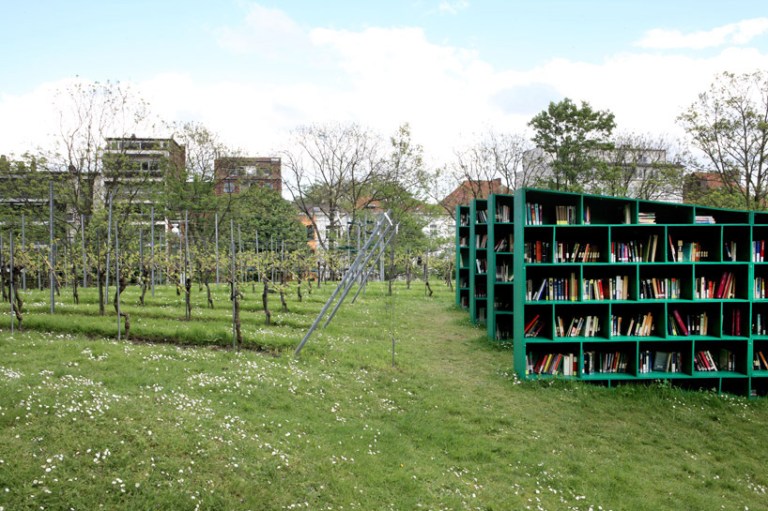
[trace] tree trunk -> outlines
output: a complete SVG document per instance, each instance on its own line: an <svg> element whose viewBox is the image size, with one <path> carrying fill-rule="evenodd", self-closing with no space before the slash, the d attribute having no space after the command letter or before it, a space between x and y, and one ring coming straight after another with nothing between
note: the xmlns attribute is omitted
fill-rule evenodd
<svg viewBox="0 0 768 511"><path fill-rule="evenodd" d="M207 302L210 309L214 309L214 304L212 296L212 292L210 286L210 284L207 277L204 282L204 285L206 290Z"/></svg>
<svg viewBox="0 0 768 511"><path fill-rule="evenodd" d="M192 280L189 275L185 273L185 280L184 284L185 294L185 316L188 321L191 319L191 290Z"/></svg>
<svg viewBox="0 0 768 511"><path fill-rule="evenodd" d="M236 342L238 349L242 346L243 342L241 330L240 307L240 301L241 293L235 286L232 282L232 299L234 303L233 312L234 316L233 320L235 325L235 332Z"/></svg>
<svg viewBox="0 0 768 511"><path fill-rule="evenodd" d="M268 286L268 282L266 278L263 279L263 284L262 301L265 314L266 322L267 326L271 325L271 313L268 308L268 294L269 290Z"/></svg>
<svg viewBox="0 0 768 511"><path fill-rule="evenodd" d="M98 267L97 270L98 290L99 312L101 316L105 316L105 299L104 295L105 291L104 289L105 279L105 274L102 268Z"/></svg>
<svg viewBox="0 0 768 511"><path fill-rule="evenodd" d="M78 280L76 277L72 279L72 287L74 303L79 306L79 295L78 284ZM73 262L72 269L73 276L76 275L77 268L75 264Z"/></svg>
<svg viewBox="0 0 768 511"><path fill-rule="evenodd" d="M11 278L13 282L13 295L14 295L11 299L15 300L14 307L14 314L18 322L18 327L19 331L22 331L23 312L22 311L23 305L23 301L19 292L20 286L20 282L21 268L19 271L15 271Z"/></svg>
<svg viewBox="0 0 768 511"><path fill-rule="evenodd" d="M141 288L141 292L139 301L141 306L145 306L145 296L147 291L149 287L150 274L150 270L147 265L143 265L142 267Z"/></svg>
<svg viewBox="0 0 768 511"><path fill-rule="evenodd" d="M119 313L119 316L124 319L125 333L125 339L128 339L130 334L130 319L128 314L121 310L118 311L118 298L127 287L127 279L121 275L118 286L115 293L114 297L113 304L115 311Z"/></svg>

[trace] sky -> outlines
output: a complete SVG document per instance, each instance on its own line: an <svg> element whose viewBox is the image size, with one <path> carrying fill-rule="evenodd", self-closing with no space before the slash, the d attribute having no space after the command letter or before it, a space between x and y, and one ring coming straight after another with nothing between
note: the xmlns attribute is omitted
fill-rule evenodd
<svg viewBox="0 0 768 511"><path fill-rule="evenodd" d="M48 145L57 126L55 94L76 81L121 82L148 101L154 114L167 121L194 121L204 124L229 146L255 156L275 155L286 146L291 129L314 123L355 122L389 138L403 122L411 126L413 141L423 146L429 165L449 164L455 153L489 132L530 134L527 124L534 115L566 97L615 114L618 132L682 137L676 118L723 70L739 73L768 68L768 7L763 0L427 0L347 1L286 0L282 1L206 0L0 0L0 154L15 155Z"/></svg>

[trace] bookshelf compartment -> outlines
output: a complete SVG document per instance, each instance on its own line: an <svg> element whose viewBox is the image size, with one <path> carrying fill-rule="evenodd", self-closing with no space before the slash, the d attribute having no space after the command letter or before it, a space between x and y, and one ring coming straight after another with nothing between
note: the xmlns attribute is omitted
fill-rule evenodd
<svg viewBox="0 0 768 511"><path fill-rule="evenodd" d="M525 195L524 203L525 225L560 225L581 223L581 195L577 194L553 192L540 190L529 190Z"/></svg>
<svg viewBox="0 0 768 511"><path fill-rule="evenodd" d="M740 264L730 264L728 265L697 265L694 269L694 298L698 300L711 299L725 300L732 299L741 299L745 300L749 298L748 265Z"/></svg>
<svg viewBox="0 0 768 511"><path fill-rule="evenodd" d="M751 325L750 331L753 338L757 339L762 338L768 339L768 302L753 302L752 306Z"/></svg>
<svg viewBox="0 0 768 511"><path fill-rule="evenodd" d="M749 225L750 221L750 213L747 211L729 210L725 209L696 206L695 209L694 223L699 224L742 224Z"/></svg>
<svg viewBox="0 0 768 511"><path fill-rule="evenodd" d="M494 339L497 341L509 341L513 339L514 323L512 314L498 313L497 311L494 324Z"/></svg>
<svg viewBox="0 0 768 511"><path fill-rule="evenodd" d="M768 339L763 339L761 340L755 340L753 346L753 361L752 374L768 378Z"/></svg>
<svg viewBox="0 0 768 511"><path fill-rule="evenodd" d="M612 226L610 233L610 261L619 263L634 262L663 262L666 243L664 227L647 225L635 226Z"/></svg>
<svg viewBox="0 0 768 511"><path fill-rule="evenodd" d="M537 378L542 377L578 377L581 373L581 368L580 347L578 343L555 343L548 345L543 345L539 344L533 345L526 355L525 359L526 375Z"/></svg>
<svg viewBox="0 0 768 511"><path fill-rule="evenodd" d="M609 308L607 304L594 304L562 305L557 304L555 308L555 336L557 340L593 338L607 339L610 328Z"/></svg>
<svg viewBox="0 0 768 511"><path fill-rule="evenodd" d="M730 376L746 376L751 370L751 361L748 357L748 344L747 340L739 341L722 341L696 340L693 347L694 353L693 364L694 373L714 373L717 377Z"/></svg>
<svg viewBox="0 0 768 511"><path fill-rule="evenodd" d="M680 337L697 338L719 338L722 332L721 325L721 307L719 303L667 303L667 326L666 330L668 339L675 339Z"/></svg>
<svg viewBox="0 0 768 511"><path fill-rule="evenodd" d="M553 262L553 231L551 227L534 227L525 229L523 252L524 258L526 263L549 263Z"/></svg>
<svg viewBox="0 0 768 511"><path fill-rule="evenodd" d="M679 378L691 376L692 371L692 358L691 343L684 341L653 341L638 343L638 375L650 378Z"/></svg>
<svg viewBox="0 0 768 511"><path fill-rule="evenodd" d="M582 371L584 379L627 379L634 378L636 374L637 361L636 346L632 343L610 342L590 343L586 341L583 345L583 362Z"/></svg>
<svg viewBox="0 0 768 511"><path fill-rule="evenodd" d="M653 214L656 224L689 224L693 223L694 217L694 207L690 205L647 201L639 201L638 206L640 213Z"/></svg>
<svg viewBox="0 0 768 511"><path fill-rule="evenodd" d="M720 258L721 226L695 225L683 227L668 227L667 232L667 261L672 262L718 262Z"/></svg>
<svg viewBox="0 0 768 511"><path fill-rule="evenodd" d="M555 229L555 248L553 256L554 263L586 263L609 262L608 228L603 227L581 226L560 226Z"/></svg>
<svg viewBox="0 0 768 511"><path fill-rule="evenodd" d="M580 300L580 267L573 265L556 266L552 265L542 266L532 265L526 268L525 293L526 302L557 301L566 301L575 302Z"/></svg>
<svg viewBox="0 0 768 511"><path fill-rule="evenodd" d="M657 264L645 264L639 266L638 299L643 300L693 300L693 266L682 264L671 265Z"/></svg>
<svg viewBox="0 0 768 511"><path fill-rule="evenodd" d="M764 300L768 299L768 263L756 263L754 266L754 275L752 289L752 294L751 296L753 300Z"/></svg>
<svg viewBox="0 0 768 511"><path fill-rule="evenodd" d="M739 303L723 303L722 316L722 337L748 337L750 334L750 307L748 302L744 301Z"/></svg>
<svg viewBox="0 0 768 511"><path fill-rule="evenodd" d="M751 261L751 247L749 241L751 236L749 226L733 226L727 225L723 227L723 238L721 260L724 262L747 262Z"/></svg>
<svg viewBox="0 0 768 511"><path fill-rule="evenodd" d="M551 341L554 335L553 324L553 310L551 305L538 305L534 306L526 307L524 316L523 329L523 337L528 341Z"/></svg>
<svg viewBox="0 0 768 511"><path fill-rule="evenodd" d="M637 223L637 203L631 200L609 197L585 196L583 202L583 224L599 225L616 224L632 224Z"/></svg>
<svg viewBox="0 0 768 511"><path fill-rule="evenodd" d="M581 301L595 301L612 300L616 301L627 300L637 300L638 296L637 283L637 267L633 265L627 266L614 265L587 266L583 267L583 275L581 289Z"/></svg>
<svg viewBox="0 0 768 511"><path fill-rule="evenodd" d="M491 196L489 199L489 210L493 211L494 215L494 219L493 220L495 224L511 224L513 220L514 208L514 196L505 194L497 194Z"/></svg>
<svg viewBox="0 0 768 511"><path fill-rule="evenodd" d="M622 340L637 340L660 339L664 337L665 327L665 310L663 304L659 303L637 304L621 304L613 303L610 308L610 326L609 331L611 339Z"/></svg>

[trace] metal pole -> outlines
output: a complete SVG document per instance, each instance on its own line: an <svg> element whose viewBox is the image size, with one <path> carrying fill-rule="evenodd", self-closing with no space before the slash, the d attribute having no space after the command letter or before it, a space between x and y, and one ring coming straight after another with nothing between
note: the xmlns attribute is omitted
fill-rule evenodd
<svg viewBox="0 0 768 511"><path fill-rule="evenodd" d="M155 290L155 233L154 231L155 227L155 223L154 206L152 206L151 211L151 241L150 245L151 251L151 275L150 279L151 287L151 294L154 298Z"/></svg>
<svg viewBox="0 0 768 511"><path fill-rule="evenodd" d="M215 247L216 269L216 284L218 285L220 282L220 278L219 257L220 257L219 250L219 230L218 213L215 213Z"/></svg>
<svg viewBox="0 0 768 511"><path fill-rule="evenodd" d="M25 250L26 245L25 228L25 216L22 212L21 223L21 236L22 250ZM22 269L21 273L22 283L22 290L26 292L26 269Z"/></svg>
<svg viewBox="0 0 768 511"><path fill-rule="evenodd" d="M54 289L55 276L54 265L55 264L54 257L54 246L53 248L54 230L53 223L54 219L53 204L54 200L53 181L49 181L49 251L50 249L49 260L50 267L49 271L50 297L50 313L52 314L55 312L54 297L55 290Z"/></svg>
<svg viewBox="0 0 768 511"><path fill-rule="evenodd" d="M117 320L117 333L118 341L121 340L121 321L120 298L120 273L119 250L119 234L117 222L115 224L115 254L116 276L115 278L116 282L116 298Z"/></svg>
<svg viewBox="0 0 768 511"><path fill-rule="evenodd" d="M235 348L237 344L236 325L236 302L237 298L236 295L237 291L236 284L236 265L235 254L234 231L234 222L231 218L230 241L231 267L231 281L232 303L233 348Z"/></svg>
<svg viewBox="0 0 768 511"><path fill-rule="evenodd" d="M184 239L185 244L184 251L184 273L185 303L189 303L190 297L186 295L191 292L191 288L188 284L189 274L189 241L188 214L188 210L185 210ZM189 306L185 304L186 312L186 318L191 320L191 311Z"/></svg>
<svg viewBox="0 0 768 511"><path fill-rule="evenodd" d="M87 287L87 260L85 246L85 221L84 223L85 215L81 213L81 246L83 265L83 288Z"/></svg>
<svg viewBox="0 0 768 511"><path fill-rule="evenodd" d="M13 233L11 229L10 236L10 243L9 247L10 253L10 274L9 278L10 282L9 284L10 296L11 324L11 332L13 336L14 330L15 313L14 304L14 291L13 282L14 262L14 258Z"/></svg>
<svg viewBox="0 0 768 511"><path fill-rule="evenodd" d="M110 249L111 243L112 221L112 215L113 199L111 191L109 197L108 220L108 235L106 256L105 273L105 302L108 303L109 297L109 284L110 262Z"/></svg>

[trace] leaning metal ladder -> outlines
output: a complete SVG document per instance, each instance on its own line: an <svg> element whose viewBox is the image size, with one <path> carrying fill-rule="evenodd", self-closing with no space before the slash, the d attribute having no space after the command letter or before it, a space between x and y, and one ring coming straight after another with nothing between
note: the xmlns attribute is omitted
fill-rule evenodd
<svg viewBox="0 0 768 511"><path fill-rule="evenodd" d="M389 234L396 229L396 225L392 222L389 211L379 216L370 235L336 288L323 307L299 345L294 352L294 356L298 356L311 335L327 312L338 297L338 301L323 327L328 325L338 310L355 282L362 274L367 273L371 260L375 261L379 260L373 255L383 250L393 238Z"/></svg>

